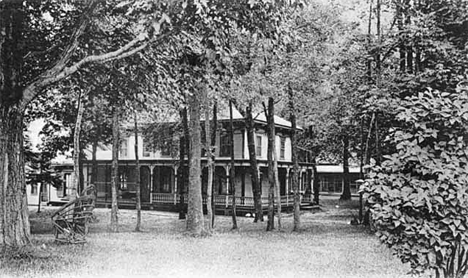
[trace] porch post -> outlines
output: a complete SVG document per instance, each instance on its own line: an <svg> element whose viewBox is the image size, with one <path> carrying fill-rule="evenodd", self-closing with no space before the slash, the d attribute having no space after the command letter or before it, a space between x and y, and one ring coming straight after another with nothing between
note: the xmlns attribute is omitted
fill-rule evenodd
<svg viewBox="0 0 468 278"><path fill-rule="evenodd" d="M226 191L229 195L231 192L229 191L230 185L230 174L229 176L230 171L230 167L228 166L224 166L224 167L226 174Z"/></svg>
<svg viewBox="0 0 468 278"><path fill-rule="evenodd" d="M152 197L153 189L153 174L154 168L151 164L150 167L150 177L149 188L150 196L149 201L151 205L153 202L153 195Z"/></svg>
<svg viewBox="0 0 468 278"><path fill-rule="evenodd" d="M289 205L289 183L290 171L293 169L286 168L285 190L286 198L286 205Z"/></svg>
<svg viewBox="0 0 468 278"><path fill-rule="evenodd" d="M179 166L175 165L176 166L173 166L174 179L172 180L174 181L173 184L172 188L173 188L174 195L177 195L178 189L177 185L178 183L178 179L177 174Z"/></svg>
<svg viewBox="0 0 468 278"><path fill-rule="evenodd" d="M225 197L225 207L227 208L229 204L229 194L232 192L229 192L230 184L230 179L229 175L230 171L229 166L223 166L225 170L226 174L226 192L228 193Z"/></svg>

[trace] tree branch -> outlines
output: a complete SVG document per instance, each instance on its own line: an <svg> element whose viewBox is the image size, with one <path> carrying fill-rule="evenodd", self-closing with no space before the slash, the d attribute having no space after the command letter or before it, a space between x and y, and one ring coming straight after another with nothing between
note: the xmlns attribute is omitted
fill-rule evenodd
<svg viewBox="0 0 468 278"><path fill-rule="evenodd" d="M130 56L144 49L152 43L160 41L176 31L176 29L159 36L152 40L148 40L147 33L142 33L138 36L117 50L98 55L91 55L84 58L67 68L66 65L77 46L79 37L86 27L86 23L81 25L74 34L74 38L73 42L67 49L62 57L55 66L41 75L23 90L23 99L21 103L21 108L23 111L30 102L39 94L42 89L67 77L79 70L83 66L90 63L102 63L125 58ZM162 18L158 24L162 24L163 19Z"/></svg>

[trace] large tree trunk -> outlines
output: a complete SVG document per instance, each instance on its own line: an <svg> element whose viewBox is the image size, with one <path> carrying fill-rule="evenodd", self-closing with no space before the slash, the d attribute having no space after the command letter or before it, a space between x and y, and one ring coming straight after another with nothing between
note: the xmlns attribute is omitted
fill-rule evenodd
<svg viewBox="0 0 468 278"><path fill-rule="evenodd" d="M292 130L291 131L291 138L292 158L293 168L292 187L294 195L294 222L293 231L299 231L301 226L300 215L300 203L301 201L299 189L299 165L297 155L297 141L296 137L297 130L295 110L293 91L290 85L288 87L289 91L290 105L290 117Z"/></svg>
<svg viewBox="0 0 468 278"><path fill-rule="evenodd" d="M195 235L201 235L204 231L203 205L202 200L201 171L201 145L200 122L200 103L197 94L194 94L189 97L189 114L190 118L189 120L190 140L189 163L188 209L187 218L187 231Z"/></svg>
<svg viewBox="0 0 468 278"><path fill-rule="evenodd" d="M236 187L234 183L235 172L234 155L234 138L233 115L233 107L232 100L229 100L230 120L229 128L230 148L230 164L229 179L232 197L232 225L233 223L232 229L236 229L238 228L237 224L237 220L236 201Z"/></svg>
<svg viewBox="0 0 468 278"><path fill-rule="evenodd" d="M249 154L250 168L253 196L254 198L255 216L254 222L263 221L263 214L261 196L262 192L259 177L259 173L256 155L255 144L254 124L253 120L252 111L252 101L250 101L248 106L246 110L246 115L245 119L247 132L247 137Z"/></svg>
<svg viewBox="0 0 468 278"><path fill-rule="evenodd" d="M81 180L80 175L81 169L80 164L81 158L80 160L81 152L80 137L82 121L84 111L83 98L81 91L80 91L78 99L77 115L76 117L74 133L73 138L73 165L74 169L73 174L73 185L72 190L71 199L75 199L79 195L80 185Z"/></svg>
<svg viewBox="0 0 468 278"><path fill-rule="evenodd" d="M208 232L211 233L213 225L213 211L212 202L213 184L213 180L214 166L212 160L212 150L210 122L209 117L210 119L209 103L207 93L205 89L205 119L204 123L205 127L205 149L206 153L207 165L206 166L208 170L207 185L207 197L206 201L208 222L207 229Z"/></svg>
<svg viewBox="0 0 468 278"><path fill-rule="evenodd" d="M135 178L136 188L136 205L137 215L135 231L139 232L140 230L141 232L141 193L140 172L139 152L138 143L139 136L138 131L138 125L137 114L135 110L134 115L134 134L135 140L134 144L135 158L135 165L136 169L135 173L136 179Z"/></svg>
<svg viewBox="0 0 468 278"><path fill-rule="evenodd" d="M23 5L22 1L0 1L0 232L0 245L17 247L21 247L30 243L30 232L24 168L23 131L23 112L19 105L22 95L21 83L19 79L21 75L20 71L23 64L23 55L21 46L23 35L24 18Z"/></svg>
<svg viewBox="0 0 468 278"><path fill-rule="evenodd" d="M110 229L113 233L118 231L118 202L117 189L119 182L118 167L119 145L119 114L118 109L114 107L112 125L113 134L112 155L112 163L111 186L111 195L112 199L111 208L111 218Z"/></svg>
<svg viewBox="0 0 468 278"><path fill-rule="evenodd" d="M0 244L16 247L24 246L30 242L30 232L27 199L25 183L23 143L23 121L21 113L15 108L8 108L0 106L0 217L1 215L0 224Z"/></svg>
<svg viewBox="0 0 468 278"><path fill-rule="evenodd" d="M348 135L344 133L342 137L343 151L343 191L340 200L349 200L351 199L351 195L349 177L349 162L348 164L349 156L349 142Z"/></svg>

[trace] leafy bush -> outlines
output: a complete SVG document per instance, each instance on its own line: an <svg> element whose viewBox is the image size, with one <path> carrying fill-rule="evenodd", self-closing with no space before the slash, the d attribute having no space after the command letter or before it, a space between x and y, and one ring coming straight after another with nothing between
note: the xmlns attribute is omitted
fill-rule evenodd
<svg viewBox="0 0 468 278"><path fill-rule="evenodd" d="M395 254L405 263L410 263L415 275L431 270L435 271L436 277L462 277L467 273L468 251L468 167L467 163L468 151L467 145L468 113L468 93L460 89L455 93L443 93L431 90L401 101L397 112L397 119L401 123L400 127L394 129L391 138L386 138L387 142L395 146L395 152L384 157L384 162L380 165L372 165L363 190L369 204L373 222L378 231L378 235L385 244L393 249Z"/></svg>

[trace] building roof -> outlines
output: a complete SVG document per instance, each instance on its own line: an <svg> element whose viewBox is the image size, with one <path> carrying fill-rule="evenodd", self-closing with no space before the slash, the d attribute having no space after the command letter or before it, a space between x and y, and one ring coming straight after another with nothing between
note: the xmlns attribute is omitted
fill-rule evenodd
<svg viewBox="0 0 468 278"><path fill-rule="evenodd" d="M319 173L343 173L343 165L318 165L316 166L318 174ZM349 172L352 173L360 173L360 168L356 166L350 166L349 168Z"/></svg>
<svg viewBox="0 0 468 278"><path fill-rule="evenodd" d="M276 115L274 115L274 121L276 125L290 128L292 127L292 123L283 118ZM266 116L264 112L260 113L258 113L258 114L254 116L254 120L259 122L266 123L267 121ZM297 128L300 129L302 128L298 126Z"/></svg>

